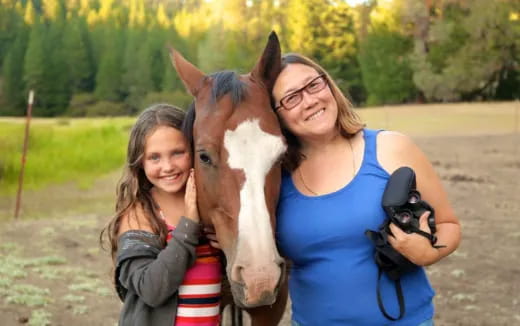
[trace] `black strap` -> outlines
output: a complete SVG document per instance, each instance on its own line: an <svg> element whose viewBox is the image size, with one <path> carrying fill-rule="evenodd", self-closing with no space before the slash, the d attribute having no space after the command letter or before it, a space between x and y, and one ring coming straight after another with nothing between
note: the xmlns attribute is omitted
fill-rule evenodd
<svg viewBox="0 0 520 326"><path fill-rule="evenodd" d="M395 284L397 299L398 297L399 308L400 312L398 317L393 317L387 313L384 307L381 296L380 287L380 280L382 275L382 271L380 267L378 270L378 275L377 290L376 288L377 294L377 299L379 307L384 316L388 319L394 321L401 319L404 315L405 313L405 308L404 297L402 292L402 288L400 283L400 279L395 280Z"/></svg>
<svg viewBox="0 0 520 326"><path fill-rule="evenodd" d="M422 236L427 238L431 242L432 246L433 247L437 249L447 247L444 245L435 245L435 244L437 241L437 237L432 233L428 233L421 230L417 228L412 228L412 231Z"/></svg>
<svg viewBox="0 0 520 326"><path fill-rule="evenodd" d="M432 245L435 244L436 240L436 237L433 235L429 233L423 231L419 229L414 227L412 230L413 232L418 234L422 236L427 238L431 243Z"/></svg>
<svg viewBox="0 0 520 326"><path fill-rule="evenodd" d="M365 232L366 235L375 246L375 261L378 266L378 277L376 290L378 306L385 317L390 320L395 321L401 319L405 313L405 306L404 297L400 281L401 276L418 267L393 248L388 241L389 233L388 225L391 221L387 220L384 225L380 228L378 232L369 230ZM384 271L389 278L395 282L395 288L399 306L399 317L394 317L388 314L384 307L380 290L381 276ZM437 240L435 236L421 230L413 227L412 231L429 239L434 248L440 248L445 246L436 246L434 245Z"/></svg>
<svg viewBox="0 0 520 326"><path fill-rule="evenodd" d="M231 321L231 326L243 326L242 309L237 306L232 302L230 305Z"/></svg>

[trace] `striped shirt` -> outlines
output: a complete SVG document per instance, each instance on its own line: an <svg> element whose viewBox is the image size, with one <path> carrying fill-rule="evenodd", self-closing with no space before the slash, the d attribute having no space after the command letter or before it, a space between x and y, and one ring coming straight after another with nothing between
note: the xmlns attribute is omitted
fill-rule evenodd
<svg viewBox="0 0 520 326"><path fill-rule="evenodd" d="M208 241L204 238L196 248L196 253L197 257L194 265L187 270L183 281L178 290L178 307L174 325L179 326L218 326L220 321L220 315L221 275L221 264L219 250L211 247ZM169 241L173 236L169 231L167 240ZM168 230L172 231L174 227L167 224Z"/></svg>

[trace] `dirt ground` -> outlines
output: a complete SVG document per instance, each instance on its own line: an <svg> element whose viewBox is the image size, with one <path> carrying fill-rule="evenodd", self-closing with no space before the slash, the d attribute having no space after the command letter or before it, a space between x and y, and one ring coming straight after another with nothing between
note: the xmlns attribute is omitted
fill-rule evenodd
<svg viewBox="0 0 520 326"><path fill-rule="evenodd" d="M443 181L463 226L463 242L454 254L427 269L432 285L437 291L435 325L520 325L520 186L518 182L520 174L520 134L484 136L414 138L434 164ZM5 326L18 325L75 325L79 326L116 325L120 304L112 290L110 276L111 263L106 253L100 250L97 242L99 231L105 221L110 208L106 205L87 213L76 214L69 212L63 215L56 213L56 218L35 219L0 223L0 324ZM109 182L101 186L103 192L110 193L115 186ZM281 325L290 325L288 313Z"/></svg>

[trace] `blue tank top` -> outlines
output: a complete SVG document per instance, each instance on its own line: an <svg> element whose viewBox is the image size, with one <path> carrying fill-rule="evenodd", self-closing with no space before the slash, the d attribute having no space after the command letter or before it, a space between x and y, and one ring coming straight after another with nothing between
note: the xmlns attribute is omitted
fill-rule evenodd
<svg viewBox="0 0 520 326"><path fill-rule="evenodd" d="M378 268L374 260L374 246L364 234L367 229L377 230L386 218L381 205L382 197L389 175L378 163L376 153L376 139L378 131L364 129L365 149L361 167L352 181L338 191L325 195L313 197L306 196L299 192L292 181L290 174L284 173L282 180L281 194L277 214L277 241L281 253L293 262L289 278L289 286L292 305L292 318L303 326L312 325L352 325L359 326L404 325L417 326L422 322L432 318L434 310L432 300L434 292L426 276L424 269L419 267L401 278L406 310L405 316L401 320L393 322L385 318L381 312L377 303L376 288L378 280ZM399 306L395 291L395 284L383 274L381 280L381 293L386 311L393 316L399 316Z"/></svg>

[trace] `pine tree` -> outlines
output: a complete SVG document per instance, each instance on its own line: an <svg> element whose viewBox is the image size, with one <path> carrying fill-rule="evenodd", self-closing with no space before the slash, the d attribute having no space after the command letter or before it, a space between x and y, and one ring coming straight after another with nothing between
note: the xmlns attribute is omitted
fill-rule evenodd
<svg viewBox="0 0 520 326"><path fill-rule="evenodd" d="M132 112L137 112L140 108L141 102L144 97L152 88L153 83L151 77L150 49L146 44L146 33L141 29L130 29L127 33L123 64L122 87L123 94L125 97L125 102L129 107Z"/></svg>
<svg viewBox="0 0 520 326"><path fill-rule="evenodd" d="M50 21L54 21L62 17L59 17L62 13L61 3L57 0L42 0L43 18L44 16L46 20Z"/></svg>
<svg viewBox="0 0 520 326"><path fill-rule="evenodd" d="M157 7L155 18L154 22L156 23L158 27L163 29L167 29L169 28L171 24L170 19L167 14L165 8L164 3L159 3Z"/></svg>
<svg viewBox="0 0 520 326"><path fill-rule="evenodd" d="M55 13L56 17L54 21L49 22L48 33L46 36L46 56L45 77L46 82L45 89L45 97L47 112L53 116L61 114L67 109L72 96L73 88L71 82L71 77L68 63L69 61L68 54L64 45L63 35L67 27L63 12L59 6Z"/></svg>
<svg viewBox="0 0 520 326"><path fill-rule="evenodd" d="M165 38L164 31L161 27L156 27L151 29L148 35L146 45L148 47L150 68L150 76L152 83L151 90L158 92L161 91L163 83L165 72L166 64L170 65L169 61L165 61L164 52L167 52L167 49L165 45Z"/></svg>
<svg viewBox="0 0 520 326"><path fill-rule="evenodd" d="M313 47L311 55L331 74L335 81L343 92L351 97L355 103L361 103L365 101L365 91L363 86L359 64L357 59L358 49L354 24L354 12L347 4L342 1L336 1L334 5L330 5L318 16L319 22L313 29L314 41Z"/></svg>
<svg viewBox="0 0 520 326"><path fill-rule="evenodd" d="M227 67L226 65L226 61L228 54L224 49L226 48L226 41L230 36L225 31L221 24L214 24L206 34L205 38L198 46L198 55L197 60L199 63L199 67L203 72L209 73L221 70Z"/></svg>
<svg viewBox="0 0 520 326"><path fill-rule="evenodd" d="M24 57L27 45L28 33L27 28L23 27L18 29L18 34L14 43L10 48L3 64L3 77L2 90L5 106L0 106L0 115L8 114L19 115L24 115L25 89L23 75L24 61L19 59Z"/></svg>
<svg viewBox="0 0 520 326"><path fill-rule="evenodd" d="M289 31L286 33L287 41L282 41L286 47L292 52L297 52L311 57L315 50L315 28L321 23L319 19L319 13L324 12L327 6L326 2L318 0L301 1L297 0L287 0L284 4L284 8L286 15L285 28Z"/></svg>
<svg viewBox="0 0 520 326"><path fill-rule="evenodd" d="M357 57L357 44L354 23L354 13L348 5L342 1L330 1L312 0L306 1L286 0L281 3L280 9L283 13L282 34L282 42L287 51L300 53L315 60L328 71L345 94L351 95L355 102L359 103L364 101L365 93L361 79L361 75Z"/></svg>
<svg viewBox="0 0 520 326"><path fill-rule="evenodd" d="M68 22L64 37L64 47L68 61L68 67L71 85L74 92L85 92L92 91L94 82L93 81L94 65L91 51L89 46L88 31L84 29L85 24L82 24L82 18L75 15L73 15Z"/></svg>
<svg viewBox="0 0 520 326"><path fill-rule="evenodd" d="M107 45L101 55L100 61L96 76L96 83L95 94L98 99L113 101L119 101L123 99L121 89L121 77L123 70L122 62L123 60L124 36L123 31L114 27L106 29L106 42L110 42L110 46Z"/></svg>
<svg viewBox="0 0 520 326"><path fill-rule="evenodd" d="M164 74L162 81L161 88L163 92L171 92L176 90L185 91L184 86L173 67L170 56L170 47L174 48L188 58L192 59L196 56L192 55L194 51L190 51L190 46L193 46L193 43L190 43L178 33L177 29L172 28L165 31L164 42L161 51L163 57L164 67Z"/></svg>
<svg viewBox="0 0 520 326"><path fill-rule="evenodd" d="M413 82L413 73L409 62L407 56L411 51L413 47L412 40L394 31L390 31L387 26L379 26L368 33L362 42L359 57L364 84L368 93L367 105L377 105L393 103L401 103L413 99L416 93L416 89Z"/></svg>
<svg viewBox="0 0 520 326"><path fill-rule="evenodd" d="M20 16L17 12L14 4L4 3L6 4L0 2L0 68L2 67L2 63L10 47L15 41L17 37L19 29L23 27L23 23Z"/></svg>
<svg viewBox="0 0 520 326"><path fill-rule="evenodd" d="M24 61L24 70L23 79L27 90L34 90L36 94L36 105L45 107L45 100L43 95L45 94L45 85L47 82L45 78L46 55L45 50L45 39L46 27L41 23L39 19L35 19L34 23L31 28L27 49ZM42 108L43 115L47 115L45 109ZM38 114L39 109L34 111Z"/></svg>

